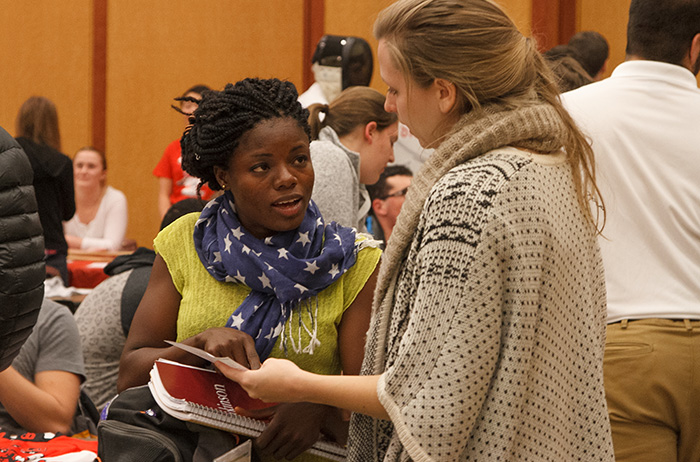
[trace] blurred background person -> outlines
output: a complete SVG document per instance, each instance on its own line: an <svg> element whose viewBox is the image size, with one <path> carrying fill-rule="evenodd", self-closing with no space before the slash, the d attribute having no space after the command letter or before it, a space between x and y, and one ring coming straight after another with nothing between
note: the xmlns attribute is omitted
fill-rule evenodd
<svg viewBox="0 0 700 462"><path fill-rule="evenodd" d="M391 165L386 168L376 183L367 187L371 202L371 210L368 219L368 230L378 240L383 240L385 246L390 236L399 214L412 180L413 174L410 169L402 165Z"/></svg>
<svg viewBox="0 0 700 462"><path fill-rule="evenodd" d="M370 85L373 69L373 57L371 49L367 41L359 37L330 35L324 35L318 43L312 59L312 70L314 74L315 81L304 93L299 96L299 101L304 108L316 103L327 104L335 99L343 90L352 86L366 86Z"/></svg>
<svg viewBox="0 0 700 462"><path fill-rule="evenodd" d="M141 247L131 254L119 256L103 269L110 277L93 289L80 304L75 313L75 318L80 336L85 366L86 380L82 387L99 410L117 394L117 382L120 358L134 315L147 286L156 254L152 249ZM200 199L191 198L182 200L170 207L159 226L161 230L181 216L202 210L206 202Z"/></svg>
<svg viewBox="0 0 700 462"><path fill-rule="evenodd" d="M589 30L576 33L568 42L568 46L575 51L577 58L587 73L596 81L601 79L606 70L606 65L609 55L609 44L603 35L598 32Z"/></svg>
<svg viewBox="0 0 700 462"><path fill-rule="evenodd" d="M41 224L43 229L47 271L52 267L59 272L65 285L69 286L69 275L66 261L68 246L64 236L62 222L71 219L75 212L73 169L71 159L61 152L61 144L57 111L54 103L47 98L33 95L23 103L16 118L16 126L17 142L21 145L30 161L34 174L33 181Z"/></svg>
<svg viewBox="0 0 700 462"><path fill-rule="evenodd" d="M214 194L207 185L202 185L198 192L199 180L192 177L183 170L181 164L181 155L180 138L178 137L167 146L160 160L152 172L159 180L158 207L161 220L170 206L185 198L197 198L200 194L202 199L209 200ZM207 85L195 85L183 93L181 97L175 99L180 104L170 106L184 116L183 122L186 127L188 123L188 118L195 110L204 91L211 90Z"/></svg>
<svg viewBox="0 0 700 462"><path fill-rule="evenodd" d="M64 232L69 248L99 250L119 250L126 233L128 217L126 196L120 191L107 185L107 166L105 154L101 151L92 147L83 147L76 152L73 160L76 212L72 218L64 223Z"/></svg>
<svg viewBox="0 0 700 462"><path fill-rule="evenodd" d="M69 434L76 415L81 383L84 379L84 367L79 334L71 311L66 307L48 299L44 299L34 328L11 365L0 373L0 428L3 432L21 434L26 432L41 433L48 432Z"/></svg>
<svg viewBox="0 0 700 462"><path fill-rule="evenodd" d="M393 145L397 140L398 119L396 114L386 112L384 108L385 97L374 89L364 86L357 86L346 89L330 104L315 104L309 107L309 124L311 128L311 157L315 173L315 180L312 197L326 221L335 221L344 226L365 230L365 220L370 209L371 203L365 185L375 183L388 163L393 161Z"/></svg>
<svg viewBox="0 0 700 462"><path fill-rule="evenodd" d="M567 45L558 45L543 53L543 55L548 65L555 75L557 85L562 93L570 91L593 82L594 80L583 67L578 59L578 55L572 48Z"/></svg>

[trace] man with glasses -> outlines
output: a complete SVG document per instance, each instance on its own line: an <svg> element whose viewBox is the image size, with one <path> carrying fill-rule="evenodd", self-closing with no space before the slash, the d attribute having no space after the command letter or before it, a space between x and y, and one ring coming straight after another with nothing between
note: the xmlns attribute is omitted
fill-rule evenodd
<svg viewBox="0 0 700 462"><path fill-rule="evenodd" d="M412 180L413 174L410 169L402 165L388 166L374 185L367 186L371 201L371 211L367 221L368 231L372 233L376 239L387 242L390 236L404 201L407 192Z"/></svg>

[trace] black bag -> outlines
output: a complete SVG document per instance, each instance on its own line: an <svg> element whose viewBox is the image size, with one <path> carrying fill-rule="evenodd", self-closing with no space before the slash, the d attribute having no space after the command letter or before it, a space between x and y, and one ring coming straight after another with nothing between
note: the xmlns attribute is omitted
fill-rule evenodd
<svg viewBox="0 0 700 462"><path fill-rule="evenodd" d="M71 426L70 433L72 435L81 435L85 436L89 435L92 437L97 435L97 427L99 420L99 412L93 402L84 390L81 389L75 415Z"/></svg>
<svg viewBox="0 0 700 462"><path fill-rule="evenodd" d="M98 440L98 455L102 462L130 462L134 461L153 462L175 462L210 461L241 443L247 438L174 418L162 410L155 401L147 385L126 390L115 397L106 407L97 428Z"/></svg>

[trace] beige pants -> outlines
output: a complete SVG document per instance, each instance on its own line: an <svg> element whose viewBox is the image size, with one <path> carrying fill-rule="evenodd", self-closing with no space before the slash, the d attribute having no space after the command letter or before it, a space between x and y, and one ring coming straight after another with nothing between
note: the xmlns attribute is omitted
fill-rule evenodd
<svg viewBox="0 0 700 462"><path fill-rule="evenodd" d="M620 462L700 462L700 321L653 319L620 322L608 325L604 364L604 378L616 460Z"/></svg>

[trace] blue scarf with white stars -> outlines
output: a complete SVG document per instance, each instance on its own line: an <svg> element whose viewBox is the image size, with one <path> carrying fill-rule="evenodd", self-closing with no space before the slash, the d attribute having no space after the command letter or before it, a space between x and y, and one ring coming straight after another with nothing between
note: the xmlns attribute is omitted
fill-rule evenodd
<svg viewBox="0 0 700 462"><path fill-rule="evenodd" d="M316 205L310 201L303 221L299 228L259 240L243 228L237 216L232 194L228 192L210 201L202 212L194 230L194 245L201 261L209 273L219 281L241 283L251 288L251 292L231 316L226 325L247 333L255 339L256 350L262 362L268 357L279 336L283 335L285 324L293 309L300 305L302 301L316 299L316 295L343 275L356 261L355 229L341 226L334 222L325 223ZM304 351L310 353L320 343L315 337L315 329L308 330L312 338L311 343Z"/></svg>

